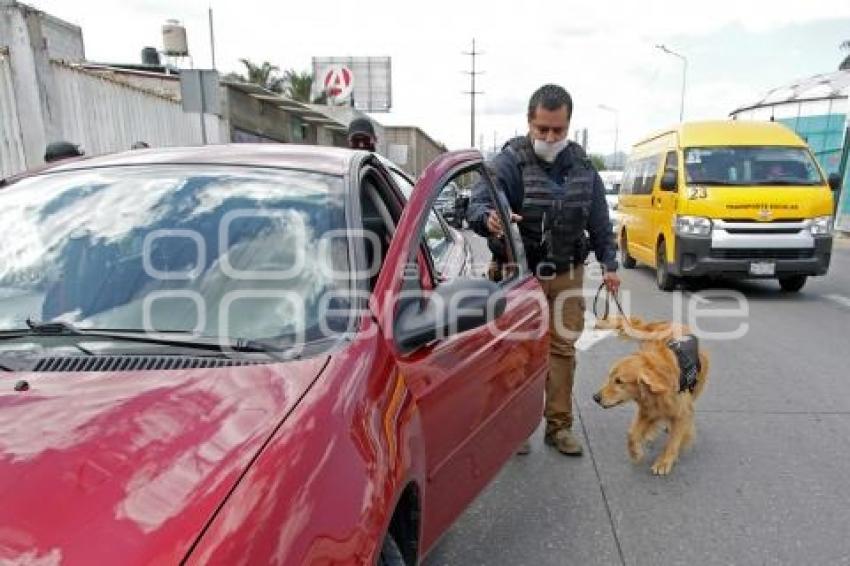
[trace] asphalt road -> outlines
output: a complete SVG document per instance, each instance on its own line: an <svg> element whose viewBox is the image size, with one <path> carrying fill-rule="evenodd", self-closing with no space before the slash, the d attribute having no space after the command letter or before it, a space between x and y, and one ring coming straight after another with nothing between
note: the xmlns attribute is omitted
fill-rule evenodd
<svg viewBox="0 0 850 566"><path fill-rule="evenodd" d="M709 384L697 407L697 440L669 477L654 477L648 469L662 442L656 441L643 464L632 465L625 454L625 435L634 406L602 410L591 399L613 361L635 348L635 344L592 333L583 337L575 393L580 418L575 427L585 443L585 457L568 458L543 445L541 428L532 437L533 453L515 457L431 552L425 565L595 565L754 564L829 565L850 563L850 278L850 243L837 241L829 275L811 280L799 295L782 294L774 281L709 284L668 294L655 289L652 272L642 268L623 272L624 287L635 315L665 319L690 307L712 310L737 307L736 299L713 296L719 292L738 291L748 310L747 316L699 317L700 328L720 334L744 326L744 336L702 340L712 359Z"/></svg>

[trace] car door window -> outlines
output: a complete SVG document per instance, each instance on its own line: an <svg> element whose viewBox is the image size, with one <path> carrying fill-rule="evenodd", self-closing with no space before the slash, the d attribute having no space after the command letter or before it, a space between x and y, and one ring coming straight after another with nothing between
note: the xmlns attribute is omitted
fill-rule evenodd
<svg viewBox="0 0 850 566"><path fill-rule="evenodd" d="M402 193L406 199L409 199L415 184L407 178L404 174L394 168L390 168L389 171L392 178L397 187Z"/></svg>
<svg viewBox="0 0 850 566"><path fill-rule="evenodd" d="M502 216L504 225L510 226L503 238L489 240L480 236L461 222L454 224L454 228L450 227L444 217L432 209L424 227L423 236L435 267L438 281L452 280L463 277L483 277L488 276L501 282L507 282L526 270L522 253L521 242L517 226L507 222L506 204L502 205L497 204L495 190L482 165L474 169L466 171L446 181L435 196L435 202L449 198L456 198L460 194L477 194L479 201L477 205L496 211ZM501 270L501 279L493 276L496 262ZM465 210L457 214L467 215Z"/></svg>
<svg viewBox="0 0 850 566"><path fill-rule="evenodd" d="M450 251L453 244L452 237L447 231L436 212L432 209L429 213L424 232L424 240L433 260L434 265L440 272L444 265L447 255Z"/></svg>

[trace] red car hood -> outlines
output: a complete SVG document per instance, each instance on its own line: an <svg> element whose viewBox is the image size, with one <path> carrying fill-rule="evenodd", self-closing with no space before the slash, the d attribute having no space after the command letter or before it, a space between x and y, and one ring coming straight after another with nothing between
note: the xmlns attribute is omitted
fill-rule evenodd
<svg viewBox="0 0 850 566"><path fill-rule="evenodd" d="M158 564L179 562L268 437L308 389L326 364L327 356L283 364L163 371L63 373L0 373L0 564ZM30 383L30 391L14 392L14 384L22 378Z"/></svg>

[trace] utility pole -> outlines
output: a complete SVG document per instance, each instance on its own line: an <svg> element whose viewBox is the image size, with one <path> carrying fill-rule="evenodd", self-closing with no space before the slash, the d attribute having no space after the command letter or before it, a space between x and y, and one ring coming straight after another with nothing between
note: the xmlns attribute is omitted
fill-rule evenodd
<svg viewBox="0 0 850 566"><path fill-rule="evenodd" d="M216 70L215 42L214 33L213 12L211 4L208 11L209 19L209 30L211 49L211 55L212 69Z"/></svg>
<svg viewBox="0 0 850 566"><path fill-rule="evenodd" d="M476 95L483 95L484 93L480 91L476 91L476 76L485 73L476 70L476 57L484 54L477 51L474 37L472 43L472 51L462 53L465 55L471 56L471 71L466 71L465 73L470 75L471 79L471 90L463 94L470 94L471 104L471 113L470 118L471 122L470 139L470 147L475 147L475 99Z"/></svg>

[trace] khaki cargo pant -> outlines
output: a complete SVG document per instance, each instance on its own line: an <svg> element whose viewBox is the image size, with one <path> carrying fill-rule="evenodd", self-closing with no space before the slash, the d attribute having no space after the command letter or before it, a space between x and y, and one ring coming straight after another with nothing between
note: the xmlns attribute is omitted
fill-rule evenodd
<svg viewBox="0 0 850 566"><path fill-rule="evenodd" d="M575 343L584 328L585 301L582 294L583 284L583 265L578 265L570 271L548 278L540 278L540 282L548 301L550 320L550 346L549 369L546 388L546 399L544 415L547 422L545 434L549 435L562 428L571 428L573 420L572 393L576 363Z"/></svg>

